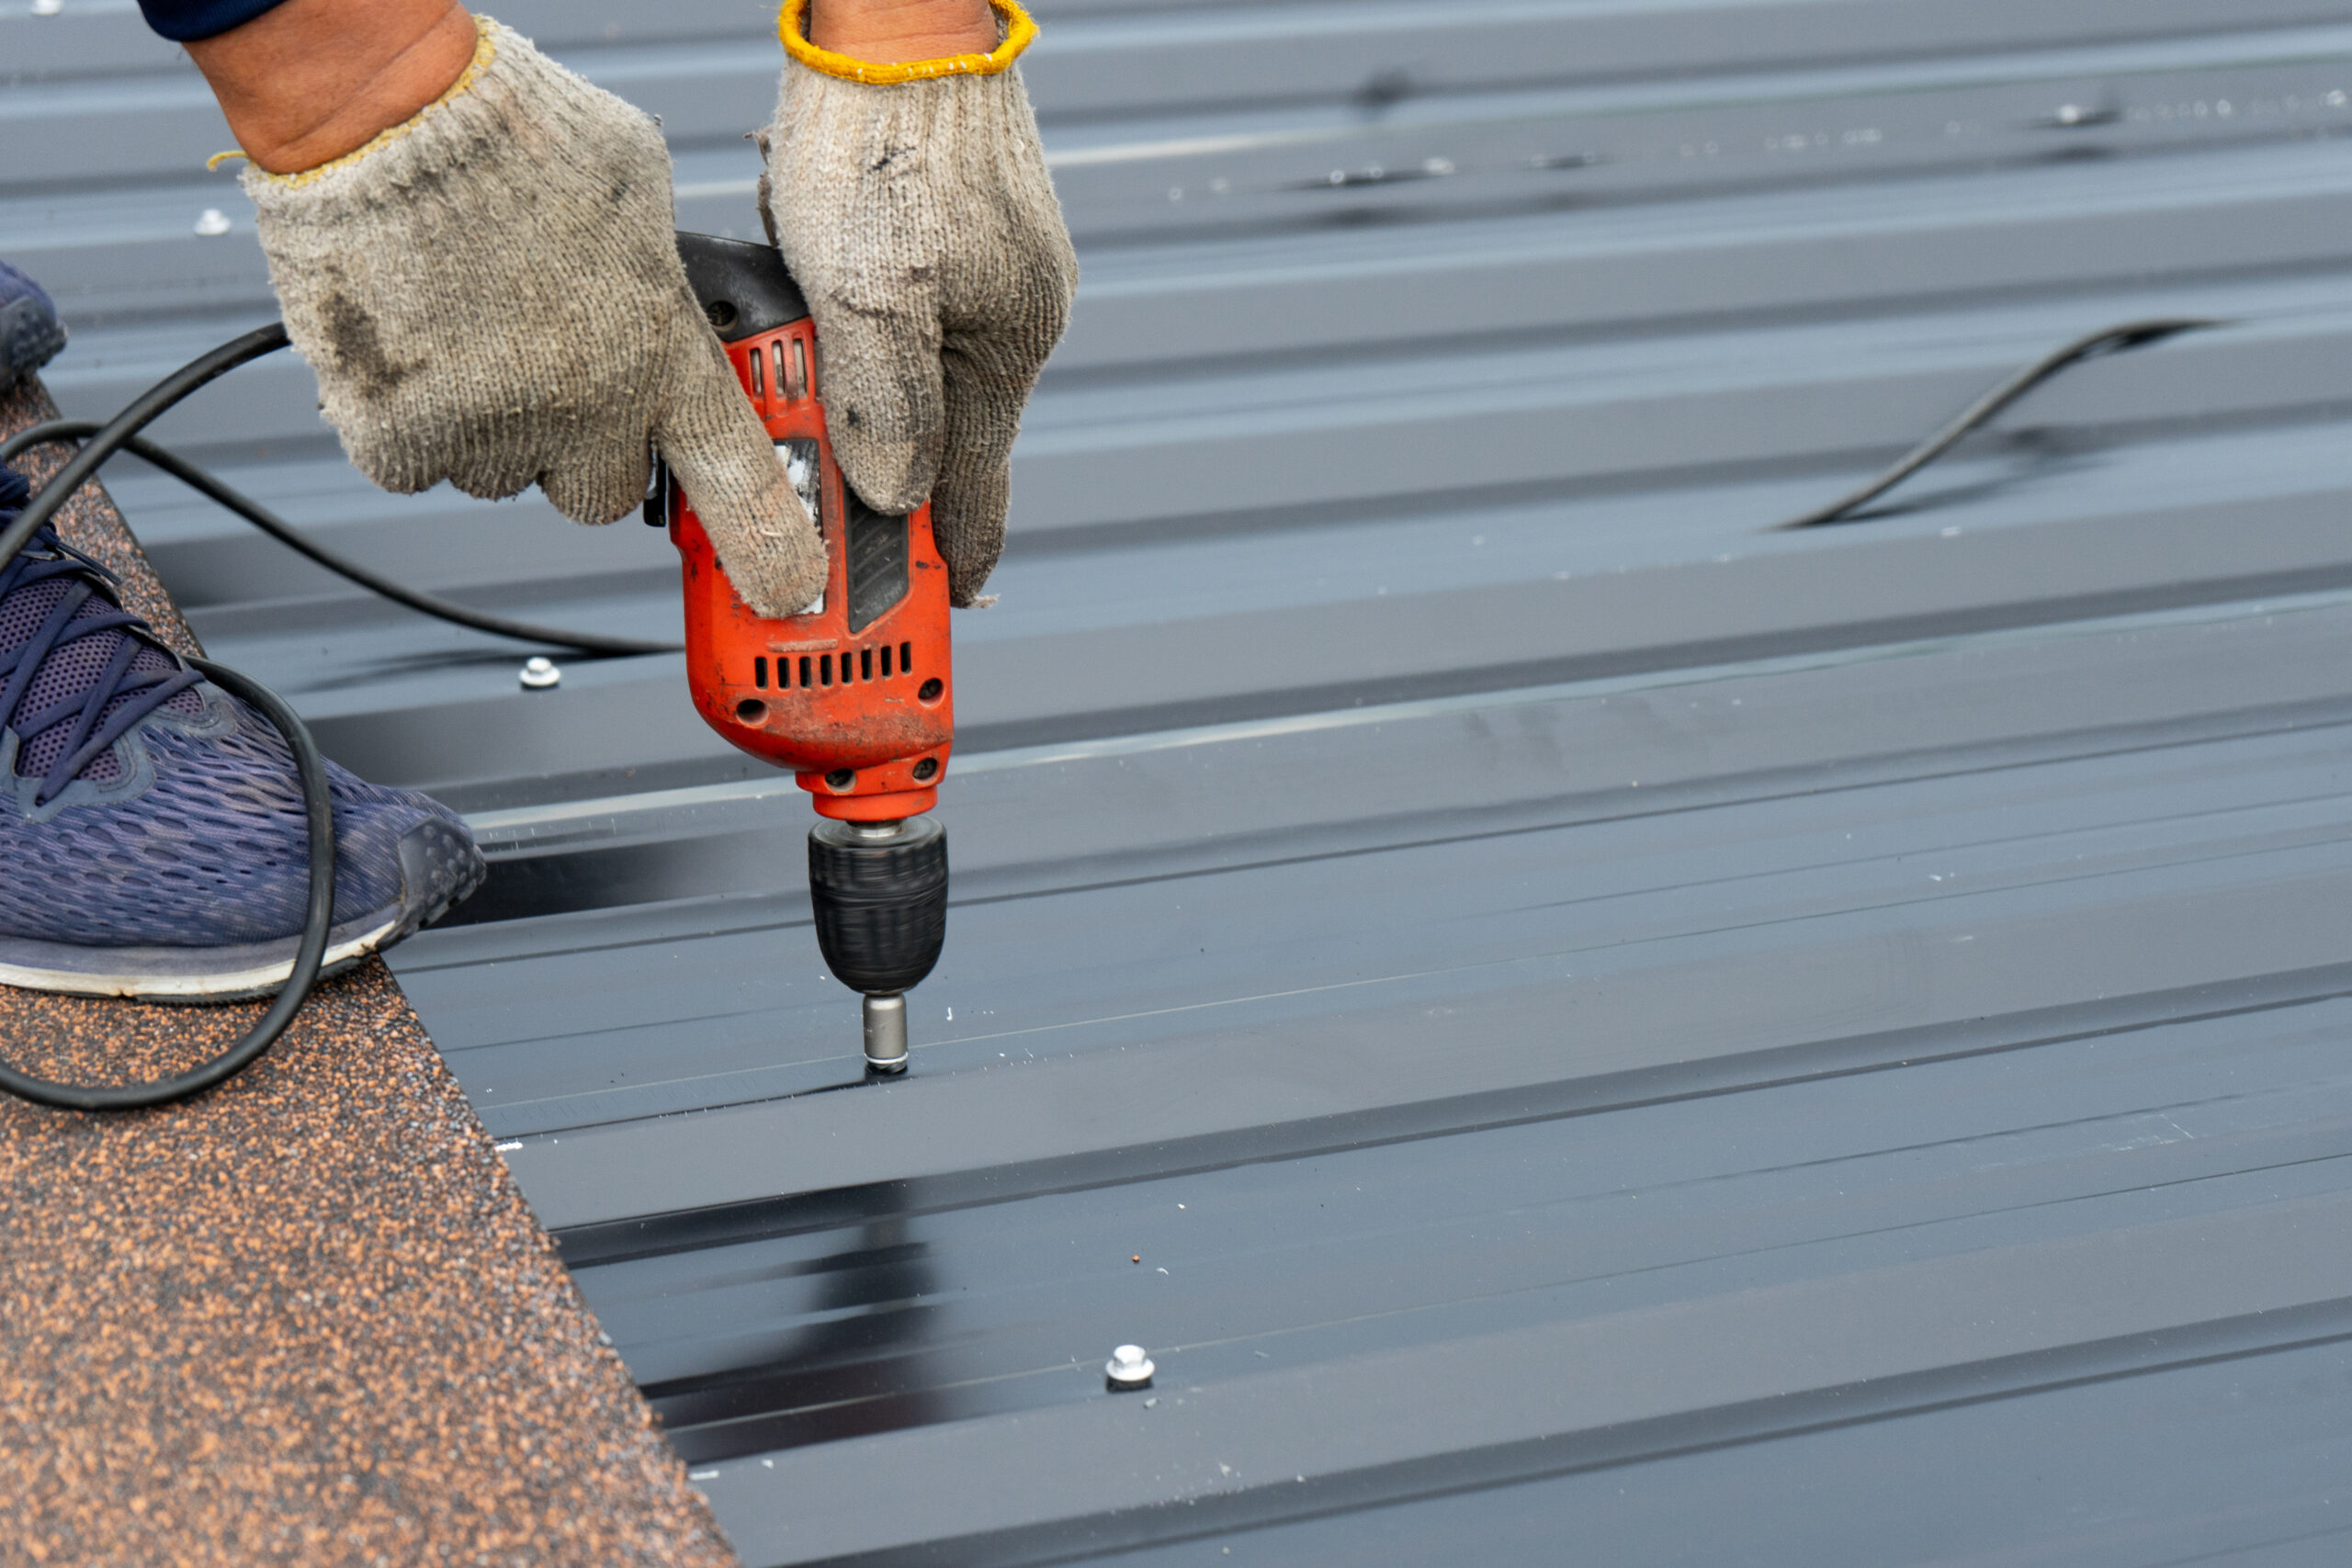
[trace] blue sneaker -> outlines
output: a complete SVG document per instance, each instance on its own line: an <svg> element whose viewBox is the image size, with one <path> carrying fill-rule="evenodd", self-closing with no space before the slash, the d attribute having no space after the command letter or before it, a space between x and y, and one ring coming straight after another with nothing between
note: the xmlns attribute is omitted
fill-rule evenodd
<svg viewBox="0 0 2352 1568"><path fill-rule="evenodd" d="M286 743L266 720L189 670L114 600L110 575L44 527L18 558L0 567L0 983L47 991L189 1001L230 1000L271 991L290 973L307 905L308 844L301 792ZM330 763L337 840L336 907L325 972L345 968L428 923L480 885L485 865L463 820L426 795L371 785ZM16 471L0 465L0 526L22 510L29 487Z"/></svg>
<svg viewBox="0 0 2352 1568"><path fill-rule="evenodd" d="M5 390L45 364L66 344L66 334L46 293L28 276L5 263L0 263L0 390Z"/></svg>

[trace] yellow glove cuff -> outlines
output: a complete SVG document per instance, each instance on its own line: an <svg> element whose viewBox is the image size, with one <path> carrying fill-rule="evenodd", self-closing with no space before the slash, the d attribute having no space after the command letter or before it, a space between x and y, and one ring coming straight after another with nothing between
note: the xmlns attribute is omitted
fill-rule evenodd
<svg viewBox="0 0 2352 1568"><path fill-rule="evenodd" d="M894 63L869 62L818 48L804 36L805 17L811 0L784 0L778 25L779 37L789 55L808 69L832 77L867 85L885 85L959 74L989 75L1006 71L1038 35L1037 24L1012 0L989 0L993 9L1006 21L1008 30L1001 43L991 53L968 53L925 61Z"/></svg>

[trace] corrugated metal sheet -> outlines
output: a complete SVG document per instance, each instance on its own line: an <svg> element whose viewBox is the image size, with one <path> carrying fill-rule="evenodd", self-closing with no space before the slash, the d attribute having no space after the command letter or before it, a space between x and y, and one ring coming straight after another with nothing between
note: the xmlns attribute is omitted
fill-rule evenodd
<svg viewBox="0 0 2352 1568"><path fill-rule="evenodd" d="M1027 66L1087 274L1079 314L1023 438L1001 606L961 620L963 745L944 801L959 879L946 961L918 994L915 1076L858 1088L854 998L825 976L807 926L797 792L720 748L686 708L674 660L572 662L556 694L519 691L515 651L368 601L150 476L115 488L212 650L280 686L348 763L460 803L499 858L491 887L395 966L749 1562L1339 1562L2321 1563L2343 1560L2352 1373L2351 948L2352 491L2352 2L2323 0L1485 0L1453 6L1065 0ZM85 414L270 310L245 203L198 160L227 141L198 80L114 0L68 0L61 16L0 13L5 250L54 287L77 333L51 383ZM379 496L344 467L297 363L262 365L175 416L167 432L339 549L457 597L648 636L675 624L673 565L649 529L571 530L539 504ZM666 119L688 228L750 233L751 150L775 64L761 5L522 3L503 16ZM2084 331L2162 313L2228 324L2075 370L1862 523L1793 536L1768 526L1839 492L2015 366ZM1100 1360L1126 1339L1159 1356L1155 1395L1105 1394Z"/></svg>

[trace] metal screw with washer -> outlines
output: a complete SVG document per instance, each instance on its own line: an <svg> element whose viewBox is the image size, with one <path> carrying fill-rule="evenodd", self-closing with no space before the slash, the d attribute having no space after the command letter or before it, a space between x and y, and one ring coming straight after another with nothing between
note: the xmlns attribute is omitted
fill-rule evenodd
<svg viewBox="0 0 2352 1568"><path fill-rule="evenodd" d="M1156 1366L1141 1347L1130 1344L1117 1347L1105 1366L1106 1383L1112 1391L1136 1390L1150 1386Z"/></svg>
<svg viewBox="0 0 2352 1568"><path fill-rule="evenodd" d="M545 656L534 656L526 661L520 673L520 683L526 690L545 690L558 687L561 679L561 670Z"/></svg>

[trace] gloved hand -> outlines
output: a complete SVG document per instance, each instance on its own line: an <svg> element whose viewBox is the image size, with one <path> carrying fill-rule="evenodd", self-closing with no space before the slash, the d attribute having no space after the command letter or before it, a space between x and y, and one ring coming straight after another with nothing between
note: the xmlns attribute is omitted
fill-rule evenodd
<svg viewBox="0 0 2352 1568"><path fill-rule="evenodd" d="M818 50L802 34L808 0L786 0L779 28L788 53L775 119L759 139L768 164L762 189L763 210L815 318L822 356L819 386L835 453L848 480L875 510L900 514L931 499L934 534L949 570L952 603L971 605L1002 550L1011 452L1029 391L1066 324L1077 277L1077 261L1046 170L1035 118L1012 62L1036 30L1012 0L991 0L1008 29L994 53L883 66Z"/></svg>
<svg viewBox="0 0 2352 1568"><path fill-rule="evenodd" d="M243 177L291 339L318 374L324 412L356 466L382 489L413 493L446 479L473 496L507 497L537 482L558 510L581 523L606 524L635 509L647 492L651 443L675 473L738 592L763 615L797 614L824 586L824 548L689 288L675 249L671 163L650 118L548 61L519 35L483 17L473 63L441 99L351 154L290 176L250 167Z"/></svg>

